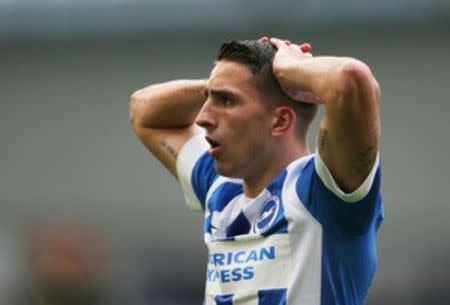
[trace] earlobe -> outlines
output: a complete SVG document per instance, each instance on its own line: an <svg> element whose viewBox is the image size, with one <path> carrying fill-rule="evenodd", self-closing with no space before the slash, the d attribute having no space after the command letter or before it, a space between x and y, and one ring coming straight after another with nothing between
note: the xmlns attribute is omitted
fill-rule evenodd
<svg viewBox="0 0 450 305"><path fill-rule="evenodd" d="M275 136L283 136L287 134L295 125L296 119L295 113L293 109L289 107L283 106L282 106L275 109L272 127L272 135Z"/></svg>

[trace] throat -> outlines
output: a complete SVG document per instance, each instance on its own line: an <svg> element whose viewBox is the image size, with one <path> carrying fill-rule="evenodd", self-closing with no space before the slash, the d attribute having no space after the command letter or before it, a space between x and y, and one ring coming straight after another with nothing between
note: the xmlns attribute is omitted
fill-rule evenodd
<svg viewBox="0 0 450 305"><path fill-rule="evenodd" d="M274 179L278 177L287 166L294 161L307 155L309 152L306 148L301 150L297 150L295 154L287 154L282 158L278 158L274 159L270 162L265 162L261 165L257 167L254 174L243 178L243 187L244 193L247 198L256 198L263 192L265 188L271 184Z"/></svg>

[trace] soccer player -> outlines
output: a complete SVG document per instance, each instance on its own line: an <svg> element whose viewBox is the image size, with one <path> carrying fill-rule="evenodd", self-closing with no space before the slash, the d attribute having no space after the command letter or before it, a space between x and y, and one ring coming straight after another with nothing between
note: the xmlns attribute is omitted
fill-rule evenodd
<svg viewBox="0 0 450 305"><path fill-rule="evenodd" d="M257 41L234 41L223 44L218 53L217 60L207 80L181 80L152 85L137 91L131 96L130 119L135 132L144 144L180 182L189 206L204 213L204 238L209 250L204 305L339 305L363 304L376 268L376 234L383 218L383 210L380 192L380 176L379 153L380 131L379 106L380 88L367 65L354 58L312 56L310 44L301 45L274 38L264 38ZM316 113L319 104L325 108L314 154L309 152L307 141L308 128Z"/></svg>

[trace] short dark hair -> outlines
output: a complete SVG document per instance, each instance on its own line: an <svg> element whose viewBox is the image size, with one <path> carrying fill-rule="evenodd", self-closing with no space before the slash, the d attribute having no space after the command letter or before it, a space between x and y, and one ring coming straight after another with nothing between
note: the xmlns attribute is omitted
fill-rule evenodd
<svg viewBox="0 0 450 305"><path fill-rule="evenodd" d="M272 65L275 54L277 50L271 43L255 40L234 40L223 43L219 50L216 58L217 61L226 60L240 63L247 66L254 76L258 88L262 94L263 102L270 107L281 105L287 105L295 110L297 117L297 130L300 136L305 137L307 130L317 111L317 105L296 101L291 98L284 92L273 73Z"/></svg>

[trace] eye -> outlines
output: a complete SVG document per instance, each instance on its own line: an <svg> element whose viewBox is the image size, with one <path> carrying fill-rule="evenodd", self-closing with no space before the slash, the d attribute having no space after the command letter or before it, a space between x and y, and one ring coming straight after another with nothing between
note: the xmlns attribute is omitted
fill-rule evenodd
<svg viewBox="0 0 450 305"><path fill-rule="evenodd" d="M231 107L235 105L235 101L233 97L231 96L226 95L222 95L217 97L217 104L221 107Z"/></svg>
<svg viewBox="0 0 450 305"><path fill-rule="evenodd" d="M221 107L225 108L232 107L236 104L237 100L235 96L226 92L217 91L214 91L210 92L210 98L211 96L213 102L217 107Z"/></svg>
<svg viewBox="0 0 450 305"><path fill-rule="evenodd" d="M233 105L235 103L229 98L221 98L219 101L219 102L222 106L229 107Z"/></svg>

